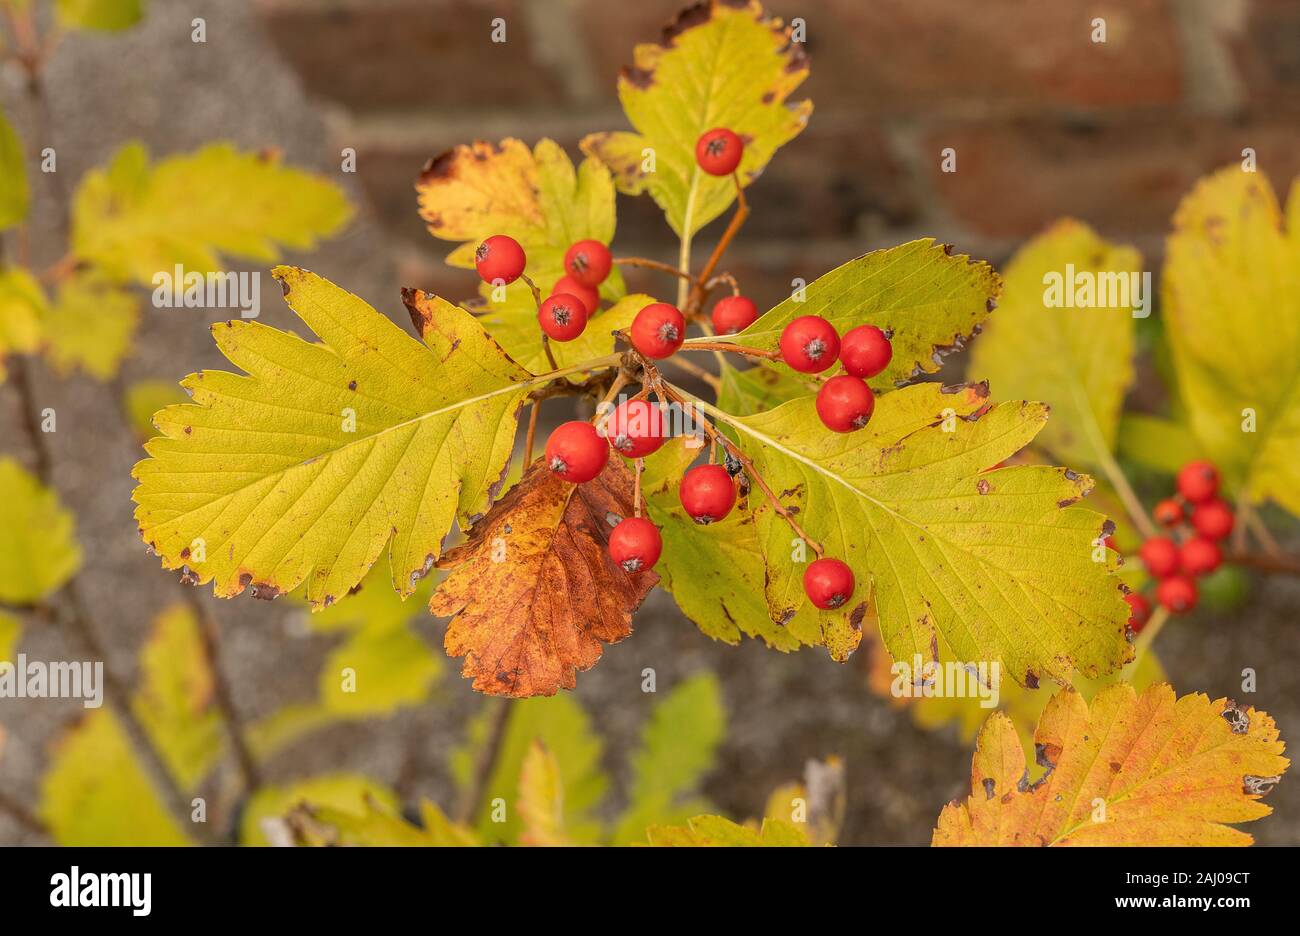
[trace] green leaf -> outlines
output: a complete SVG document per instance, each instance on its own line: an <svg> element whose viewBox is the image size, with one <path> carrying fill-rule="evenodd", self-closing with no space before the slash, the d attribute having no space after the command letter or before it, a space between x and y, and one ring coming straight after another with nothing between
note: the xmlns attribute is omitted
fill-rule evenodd
<svg viewBox="0 0 1300 936"><path fill-rule="evenodd" d="M600 767L602 746L581 706L569 694L496 703L510 705L507 724L487 787L485 799L476 818L477 831L486 843L514 843L523 828L514 808L524 759L534 740L540 742L556 759L565 793L567 832L573 842L587 845L598 840L600 827L590 814L605 792L607 779ZM488 742L489 727L496 706L488 706L470 725L467 743L452 753L451 770L462 790L471 783L477 761ZM505 822L493 822L494 799L506 803Z"/></svg>
<svg viewBox="0 0 1300 936"><path fill-rule="evenodd" d="M3 456L0 460L0 602L16 605L36 603L43 600L63 586L80 567L83 555L75 539L73 515L64 508L55 492L43 486L40 481L11 458Z"/></svg>
<svg viewBox="0 0 1300 936"><path fill-rule="evenodd" d="M637 313L647 305L654 302L654 298L643 294L633 294L622 298L590 318L584 332L571 342L550 342L558 368L568 367L613 353L615 346L614 331L628 329ZM551 370L541 341L535 303L530 293L526 298L527 307L522 309L514 299L479 320L510 357L536 375ZM582 379L575 374L573 380Z"/></svg>
<svg viewBox="0 0 1300 936"><path fill-rule="evenodd" d="M25 168L25 156L21 139L4 115L0 111L0 179L3 183L0 187L0 232L25 220L29 207L30 194Z"/></svg>
<svg viewBox="0 0 1300 936"><path fill-rule="evenodd" d="M56 301L43 310L41 326L46 342L45 354L56 372L64 376L80 368L101 381L111 380L116 375L122 361L128 353L139 321L139 306L136 296L93 273L78 273L61 284Z"/></svg>
<svg viewBox="0 0 1300 936"><path fill-rule="evenodd" d="M128 421L142 442L157 434L152 420L155 413L173 404L183 402L189 398L175 382L167 380L149 379L135 382L129 385L124 394L123 405Z"/></svg>
<svg viewBox="0 0 1300 936"><path fill-rule="evenodd" d="M806 382L786 366L761 362L743 371L725 362L721 365L720 378L721 385L716 405L734 416L746 416L765 411L796 398L816 393L817 387Z"/></svg>
<svg viewBox="0 0 1300 936"><path fill-rule="evenodd" d="M685 240L728 209L736 195L733 179L710 176L698 168L695 157L696 140L707 130L725 126L741 136L746 146L736 175L744 186L758 177L779 147L803 131L813 107L809 100L787 105L787 99L809 74L802 46L791 41L790 31L777 20L767 18L756 0L745 2L691 6L665 29L661 42L636 46L633 66L622 69L618 83L619 98L635 132L594 133L581 141L584 152L598 157L611 167L620 190L630 195L648 191L665 213L668 223ZM653 153L653 172L647 172L647 149Z"/></svg>
<svg viewBox="0 0 1300 936"><path fill-rule="evenodd" d="M967 374L988 381L1001 397L1041 400L1051 405L1054 417L1034 442L1060 460L1095 468L1113 452L1125 390L1133 382L1134 324L1131 302L1113 306L1103 304L1114 295L1113 284L1123 277L1122 294L1128 297L1129 274L1141 272L1141 255L1133 248L1112 245L1079 221L1062 220L1020 249L1004 272L1005 290L997 311L974 344ZM1064 292L1072 297L1076 282L1095 284L1097 306L1082 308L1048 305L1049 276L1065 278L1069 268L1082 278L1064 282ZM1059 286L1053 302L1063 302Z"/></svg>
<svg viewBox="0 0 1300 936"><path fill-rule="evenodd" d="M564 792L558 761L540 742L534 741L529 747L521 768L517 808L523 826L520 837L520 844L540 846L556 846L568 844L564 818Z"/></svg>
<svg viewBox="0 0 1300 936"><path fill-rule="evenodd" d="M418 704L426 699L431 688L438 681L445 669L443 655L434 653L426 642L413 632L404 629L377 633L363 631L354 635L331 652L322 667L319 682L322 702L330 710L350 717L388 715L405 706ZM345 670L351 678L345 680Z"/></svg>
<svg viewBox="0 0 1300 936"><path fill-rule="evenodd" d="M240 842L245 845L269 845L265 824L281 819L296 807L304 803L332 808L337 811L363 815L371 808L370 803L391 814L396 814L399 809L398 797L384 785L359 774L340 772L317 776L280 786L264 786L249 798L240 822Z"/></svg>
<svg viewBox="0 0 1300 936"><path fill-rule="evenodd" d="M974 262L964 255L951 255L945 247L928 238L872 252L836 267L807 286L803 293L785 299L742 332L716 338L690 339L686 342L718 341L765 350L778 350L781 331L797 317L814 314L829 320L841 334L860 324L873 324L891 333L893 356L887 368L868 382L879 392L938 371L946 354L959 349L985 323L1002 283L988 263Z"/></svg>
<svg viewBox="0 0 1300 936"><path fill-rule="evenodd" d="M810 845L805 832L792 823L779 819L765 818L760 829L738 824L721 816L701 815L690 819L682 826L653 826L646 830L649 845L661 847L801 847Z"/></svg>
<svg viewBox="0 0 1300 936"><path fill-rule="evenodd" d="M1124 413L1120 420L1116 445L1120 455L1148 468L1167 474L1176 474L1182 466L1200 456L1196 440L1185 423L1139 413Z"/></svg>
<svg viewBox="0 0 1300 936"><path fill-rule="evenodd" d="M472 832L448 819L436 805L426 799L420 805L422 826L417 826L379 807L367 797L361 814L326 806L304 804L301 808L310 818L310 844L374 847L427 847L472 846L478 844Z"/></svg>
<svg viewBox="0 0 1300 936"><path fill-rule="evenodd" d="M144 0L55 0L59 23L66 28L106 31L118 31L131 27L141 20L144 14Z"/></svg>
<svg viewBox="0 0 1300 936"><path fill-rule="evenodd" d="M632 755L633 778L628 807L619 820L615 835L615 844L629 844L642 838L648 825L681 822L707 808L700 800L682 801L685 797L694 792L704 774L712 767L716 751L725 734L726 713L722 703L720 686L715 676L706 671L685 680L654 707L649 721L643 729L640 748Z"/></svg>
<svg viewBox="0 0 1300 936"><path fill-rule="evenodd" d="M751 513L741 505L720 522L702 526L695 523L682 509L678 493L681 477L700 452L687 446L685 439L674 439L647 459L642 488L649 518L660 528L665 548L655 568L664 587L673 594L682 612L710 638L737 645L743 635L761 638L768 646L787 651L800 647L800 635L771 621L764 595L763 559Z"/></svg>
<svg viewBox="0 0 1300 936"><path fill-rule="evenodd" d="M416 291L404 297L425 334L423 346L355 296L306 271L281 266L274 271L294 312L324 341L319 345L255 322L239 320L213 325L214 337L225 356L250 376L205 370L182 381L195 402L166 408L153 419L163 436L145 444L150 457L135 466L137 518L144 539L161 556L165 569L187 567L198 582L213 581L217 596L234 597L251 584L262 597L274 597L306 583L306 599L319 608L347 594L387 550L393 586L402 595L410 595L441 553L441 542L457 519L465 526L485 510L506 469L529 374L506 357L467 311Z"/></svg>
<svg viewBox="0 0 1300 936"><path fill-rule="evenodd" d="M1216 462L1229 488L1251 501L1273 500L1300 516L1300 353L1300 185L1293 185L1286 224L1267 178L1229 167L1201 181L1179 206L1168 242L1162 288L1167 325L1165 332L1176 365L1180 394L1202 455Z"/></svg>
<svg viewBox="0 0 1300 936"><path fill-rule="evenodd" d="M155 278L160 273L171 275L178 264L188 273L219 272L222 254L269 263L278 259L282 249L309 250L342 228L353 212L339 188L324 178L279 164L275 155L240 153L227 143L212 144L190 154L174 156L150 165L148 153L140 143L123 146L107 169L96 169L84 176L73 203L72 251L78 259L94 264L112 279L157 286Z"/></svg>
<svg viewBox="0 0 1300 936"><path fill-rule="evenodd" d="M24 269L11 267L6 269L0 269L0 381L4 380L6 373L4 359L11 354L27 354L38 350L42 336L41 321L48 308L48 301L38 281Z"/></svg>
<svg viewBox="0 0 1300 936"><path fill-rule="evenodd" d="M706 404L699 408L732 426L758 472L810 536L853 569L858 586L851 601L838 610L815 612L806 602L793 532L764 499L756 502L758 538L765 557L768 607L775 621L790 621L803 607L814 619L833 658L843 660L858 645L869 599L878 612L884 645L895 660L936 660L942 638L961 661L998 661L1016 682L1032 684L1042 675L1068 682L1076 668L1091 676L1114 670L1133 654L1124 636L1128 612L1113 574L1114 554L1094 563L1094 543L1103 528L1104 517L1074 504L1093 487L1090 479L1060 468L1015 467L984 471L1029 444L1047 419L1047 407L1036 403L989 404L986 386L946 388L926 382L881 397L869 426L852 434L830 433L819 423L812 399L804 398L751 417L733 418Z"/></svg>

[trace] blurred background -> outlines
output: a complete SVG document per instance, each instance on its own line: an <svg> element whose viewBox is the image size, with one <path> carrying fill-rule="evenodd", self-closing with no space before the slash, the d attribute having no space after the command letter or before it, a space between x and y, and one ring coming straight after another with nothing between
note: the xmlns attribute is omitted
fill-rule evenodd
<svg viewBox="0 0 1300 936"><path fill-rule="evenodd" d="M1197 178L1252 149L1281 193L1300 170L1300 3L1295 0L928 0L771 0L770 14L805 19L812 73L799 93L817 105L807 131L783 149L748 193L754 212L726 263L763 309L787 295L793 277L809 279L869 249L931 235L999 266L1022 242L1062 215L1081 218L1111 240L1138 246L1156 271L1170 215ZM288 163L316 170L344 186L359 212L346 231L311 254L289 258L349 288L407 328L397 289L414 285L458 299L474 292L473 277L441 263L452 245L429 237L415 211L413 181L429 156L472 139L553 137L578 158L577 140L590 131L625 128L614 83L635 42L652 41L681 4L674 0L156 0L139 26L119 34L71 34L49 64L47 80L59 172L69 185L130 139L142 139L158 157L224 138L245 149L278 148ZM718 674L729 725L703 794L733 818L759 814L771 788L802 776L806 759L839 755L846 767L845 844L925 844L942 804L967 792L971 749L952 728L929 732L867 691L862 664L835 665L819 650L783 655L750 640L735 648L709 641L657 591L636 616L634 634L579 677L576 695L602 737L615 810L627 779L626 753L635 743L653 698L640 692L641 670L654 667L662 690L705 668ZM87 563L81 575L113 667L130 680L153 616L177 599L173 577L145 554L132 518L130 469L142 452L116 416L125 385L222 366L202 312L146 305L135 351L115 385L34 370L38 396L59 412L54 483L76 516ZM1274 715L1286 740L1300 737L1300 581L1277 576L1244 579L1245 594L1170 623L1156 648L1176 689L1239 698L1242 667L1259 671L1259 693L1247 700ZM448 757L483 704L448 662L428 701L387 718L339 723L303 736L265 764L267 779L281 783L331 768L361 772L398 788L402 796L455 800ZM301 609L282 602L216 601L203 595L221 625L223 662L238 710L251 721L314 695L320 664L337 640L306 627ZM0 789L34 805L53 744L82 714L78 704L0 701L7 741L0 765ZM651 200L620 198L617 252L672 260L677 244ZM1288 777L1268 798L1276 814L1248 828L1260 843L1300 843L1300 788ZM51 263L63 253L41 178L36 178L31 233L34 256ZM20 71L0 73L0 103L26 140L37 132ZM27 620L21 649L34 659L79 659L56 629ZM0 448L30 465L13 394L0 386ZM1160 406L1160 387L1146 364L1131 397L1137 408ZM415 631L435 651L441 646L442 624L412 609ZM268 289L261 321L290 328L296 321ZM44 841L0 812L0 843ZM344 147L357 150L356 174L338 172ZM490 42L492 18L507 19L508 42ZM696 240L702 258L723 226L717 222ZM1088 39L1095 16L1108 22L1104 46ZM939 171L945 147L957 150L957 173ZM189 40L194 17L207 20L207 42ZM662 290L662 282L629 276L629 287ZM557 403L544 419L568 419Z"/></svg>

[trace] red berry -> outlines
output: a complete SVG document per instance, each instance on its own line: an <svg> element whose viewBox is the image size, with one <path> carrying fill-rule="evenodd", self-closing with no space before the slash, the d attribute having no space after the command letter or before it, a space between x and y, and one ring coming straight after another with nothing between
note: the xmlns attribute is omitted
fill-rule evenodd
<svg viewBox="0 0 1300 936"><path fill-rule="evenodd" d="M649 570L654 566L662 552L662 540L658 528L646 518L630 517L620 521L610 534L609 551L612 558L625 572L634 573Z"/></svg>
<svg viewBox="0 0 1300 936"><path fill-rule="evenodd" d="M552 288L551 295L565 293L577 297L583 301L588 318L595 314L599 305L599 295L596 289L585 286L572 277L566 275L557 280Z"/></svg>
<svg viewBox="0 0 1300 936"><path fill-rule="evenodd" d="M1192 579L1182 575L1178 575L1165 579L1159 583L1156 593L1157 601L1170 612L1177 614L1192 610L1196 606L1198 594L1197 588Z"/></svg>
<svg viewBox="0 0 1300 936"><path fill-rule="evenodd" d="M553 431L548 439L545 451L546 462L552 472L564 480L575 484L590 481L601 473L609 458L609 446L591 423L579 420L563 423Z"/></svg>
<svg viewBox="0 0 1300 936"><path fill-rule="evenodd" d="M681 312L669 303L657 302L646 306L638 312L631 325L631 340L634 348L645 357L656 359L669 357L679 349L685 338L685 321Z"/></svg>
<svg viewBox="0 0 1300 936"><path fill-rule="evenodd" d="M1153 511L1154 518L1159 525L1168 528L1174 527L1183 522L1184 516L1181 504L1173 499L1166 499L1158 502Z"/></svg>
<svg viewBox="0 0 1300 936"><path fill-rule="evenodd" d="M830 558L819 558L808 565L803 578L805 592L815 606L823 610L838 608L848 601L852 596L855 585L854 575L848 565L838 559Z"/></svg>
<svg viewBox="0 0 1300 936"><path fill-rule="evenodd" d="M847 433L864 427L870 419L874 409L874 394L863 379L849 375L839 375L828 380L821 386L816 397L816 409L821 420L826 427L836 432Z"/></svg>
<svg viewBox="0 0 1300 936"><path fill-rule="evenodd" d="M1135 633L1140 632L1148 620L1150 613L1150 604L1142 594L1137 592L1130 592L1123 597L1130 607L1130 616L1128 620L1128 627Z"/></svg>
<svg viewBox="0 0 1300 936"><path fill-rule="evenodd" d="M1164 579L1176 573L1179 568L1179 553L1178 548L1172 540L1166 537L1154 537L1144 542L1139 552L1141 558L1151 575L1159 579Z"/></svg>
<svg viewBox="0 0 1300 936"><path fill-rule="evenodd" d="M575 242L566 252L564 258L564 267L567 274L587 287L596 288L608 277L612 264L612 256L607 246L599 241L591 239Z"/></svg>
<svg viewBox="0 0 1300 936"><path fill-rule="evenodd" d="M732 295L719 300L713 308L711 316L714 330L719 335L737 334L758 319L758 311L754 302L746 296Z"/></svg>
<svg viewBox="0 0 1300 936"><path fill-rule="evenodd" d="M782 359L794 370L806 373L818 373L834 365L840 349L839 336L830 322L823 318L809 315L797 318L790 322L783 331L779 342Z"/></svg>
<svg viewBox="0 0 1300 936"><path fill-rule="evenodd" d="M1219 474L1214 465L1208 461L1201 460L1188 463L1179 471L1176 482L1179 493L1191 503L1198 504L1210 500L1217 493L1219 485Z"/></svg>
<svg viewBox="0 0 1300 936"><path fill-rule="evenodd" d="M507 284L514 282L523 273L526 263L526 256L524 250L516 240L506 235L492 235L483 241L476 250L475 257L476 269L483 282L494 283L499 280Z"/></svg>
<svg viewBox="0 0 1300 936"><path fill-rule="evenodd" d="M716 128L705 132L698 139L695 152L698 164L705 172L715 176L726 176L735 171L742 158L744 145L740 137L731 130L724 128Z"/></svg>
<svg viewBox="0 0 1300 936"><path fill-rule="evenodd" d="M660 407L645 400L633 399L619 404L610 415L604 426L604 432L614 450L628 459L644 457L658 450L665 441L662 411Z"/></svg>
<svg viewBox="0 0 1300 936"><path fill-rule="evenodd" d="M1221 564L1222 554L1218 545L1211 540L1198 536L1190 539L1183 543L1180 549L1180 559L1183 570L1193 576L1201 576L1214 571Z"/></svg>
<svg viewBox="0 0 1300 936"><path fill-rule="evenodd" d="M686 471L679 488L679 497L686 512L697 524L706 524L723 519L733 507L736 499L735 483L725 467L715 464L705 464Z"/></svg>
<svg viewBox="0 0 1300 936"><path fill-rule="evenodd" d="M587 320L586 306L582 299L576 296L564 293L557 293L542 302L537 314L539 324L543 332L556 341L565 342L574 340L584 331Z"/></svg>
<svg viewBox="0 0 1300 936"><path fill-rule="evenodd" d="M865 379L876 376L887 367L892 357L892 345L889 339L881 329L872 325L862 325L851 329L841 338L840 359L847 373Z"/></svg>
<svg viewBox="0 0 1300 936"><path fill-rule="evenodd" d="M1192 524L1199 535L1211 540L1222 540L1232 532L1234 525L1234 516L1230 507L1223 500L1213 499L1206 502L1197 504L1192 511Z"/></svg>

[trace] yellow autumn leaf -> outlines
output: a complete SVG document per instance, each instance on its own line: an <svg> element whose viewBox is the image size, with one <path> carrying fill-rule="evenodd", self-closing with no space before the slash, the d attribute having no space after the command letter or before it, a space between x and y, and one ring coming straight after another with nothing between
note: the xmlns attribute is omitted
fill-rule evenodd
<svg viewBox="0 0 1300 936"><path fill-rule="evenodd" d="M81 566L82 552L75 538L73 516L61 503L56 493L44 485L13 458L3 456L0 460L0 602L17 605L39 602L58 590Z"/></svg>
<svg viewBox="0 0 1300 936"><path fill-rule="evenodd" d="M65 376L78 368L103 382L115 376L124 357L128 354L140 317L138 300L132 293L93 273L75 274L60 285L55 300L43 309L41 328L46 344L44 353L57 373Z"/></svg>
<svg viewBox="0 0 1300 936"><path fill-rule="evenodd" d="M1253 837L1229 825L1255 820L1272 812L1261 800L1290 765L1273 719L1264 712L1197 694L1177 698L1167 683L1150 686L1139 696L1125 683L1102 689L1089 706L1075 690L1061 690L1046 707L1033 739L1048 773L1036 784L1027 783L1025 751L1010 719L998 712L990 716L979 736L971 770L971 794L965 802L945 806L933 835L933 845L1144 845L1148 846L1249 845Z"/></svg>
<svg viewBox="0 0 1300 936"><path fill-rule="evenodd" d="M146 441L157 433L152 421L154 414L173 404L185 402L188 398L184 391L173 381L157 379L147 379L134 382L127 387L123 399L123 407L129 423L141 441Z"/></svg>
<svg viewBox="0 0 1300 936"><path fill-rule="evenodd" d="M300 844L325 846L346 845L369 847L465 847L479 844L472 831L450 820L437 805L427 800L420 802L420 826L377 805L372 798L366 797L362 813L305 802L288 814L287 820Z"/></svg>
<svg viewBox="0 0 1300 936"><path fill-rule="evenodd" d="M1214 460L1228 487L1251 501L1273 500L1300 516L1300 298L1300 183L1293 185L1285 219L1266 176L1228 167L1201 181L1178 207L1168 239L1162 289L1166 328L1182 401L1203 457Z"/></svg>
<svg viewBox="0 0 1300 936"><path fill-rule="evenodd" d="M607 132L588 135L581 143L583 150L608 164L621 191L633 195L647 190L663 210L670 225L688 245L693 234L728 209L735 198L735 184L730 177L717 178L699 170L695 156L696 141L705 131L722 126L738 133L746 145L737 173L742 185L748 185L759 176L778 148L803 131L813 107L809 100L790 105L787 100L808 75L807 57L780 20L768 18L757 1L697 4L684 10L664 31L660 42L637 45L631 66L623 68L618 81L619 100L635 132Z"/></svg>
<svg viewBox="0 0 1300 936"><path fill-rule="evenodd" d="M311 777L281 785L266 785L255 792L247 801L240 820L240 843L244 845L267 845L277 840L277 830L291 811L305 803L353 814L364 814L373 806L395 816L400 808L397 796L393 791L378 782L359 774L339 772Z"/></svg>
<svg viewBox="0 0 1300 936"><path fill-rule="evenodd" d="M161 556L164 568L183 568L199 583L213 581L216 595L230 598L252 585L256 595L274 597L306 583L305 598L318 608L345 596L385 552L389 554L393 588L409 596L442 552L441 542L458 518L464 526L485 511L507 468L520 405L536 379L508 358L467 311L416 291L404 296L425 337L422 345L354 295L304 270L280 266L273 272L284 287L288 304L324 344L316 344L256 322L237 320L212 326L218 347L249 376L205 370L182 381L194 402L166 408L153 419L162 436L145 444L149 458L135 465L137 518L143 538Z"/></svg>
<svg viewBox="0 0 1300 936"><path fill-rule="evenodd" d="M522 824L520 844L538 846L556 846L568 844L564 824L563 787L558 761L540 742L534 741L525 756L520 774L517 808Z"/></svg>
<svg viewBox="0 0 1300 936"><path fill-rule="evenodd" d="M114 32L128 28L136 24L144 15L145 0L56 0L55 7L59 23L66 28Z"/></svg>
<svg viewBox="0 0 1300 936"><path fill-rule="evenodd" d="M759 828L738 824L719 815L701 815L690 819L682 826L651 826L647 831L648 843L655 847L804 847L810 844L804 830L792 823L779 819L765 818Z"/></svg>
<svg viewBox="0 0 1300 936"><path fill-rule="evenodd" d="M22 268L10 267L0 270L0 382L6 377L5 358L12 354L24 354L31 353L38 349L42 337L41 321L48 308L48 300L35 277Z"/></svg>
<svg viewBox="0 0 1300 936"><path fill-rule="evenodd" d="M22 222L27 217L30 195L25 166L25 157L22 141L1 110L0 113L0 184L0 232Z"/></svg>

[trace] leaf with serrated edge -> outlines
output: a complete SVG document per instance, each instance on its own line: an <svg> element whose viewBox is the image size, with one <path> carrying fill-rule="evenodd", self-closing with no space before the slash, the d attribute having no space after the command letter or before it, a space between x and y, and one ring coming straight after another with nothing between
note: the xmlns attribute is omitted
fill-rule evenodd
<svg viewBox="0 0 1300 936"><path fill-rule="evenodd" d="M970 798L944 807L933 836L933 845L1103 845L1198 846L1249 845L1253 837L1226 824L1253 821L1272 812L1260 799L1290 766L1273 719L1264 712L1197 694L1177 698L1168 684L1151 685L1139 696L1125 683L1102 689L1089 705L1075 690L1061 690L1047 706L1034 735L1039 758L1051 766L1039 784L1026 784L1026 755L1011 720L1001 713L991 715L980 733L972 765Z"/></svg>
<svg viewBox="0 0 1300 936"><path fill-rule="evenodd" d="M767 19L760 5L752 0L747 3L698 3L686 9L665 29L660 42L636 45L633 66L623 68L618 81L619 98L635 132L595 133L582 139L582 150L603 160L612 170L620 190L630 195L648 191L665 213L669 225L687 240L707 223L721 215L735 199L735 184L730 177L714 177L697 168L695 144L704 131L726 126L742 137L746 148L736 173L743 187L756 180L779 147L803 131L813 107L810 100L788 105L787 99L808 75L807 58L779 19ZM654 172L646 172L647 149L653 152Z"/></svg>
<svg viewBox="0 0 1300 936"><path fill-rule="evenodd" d="M441 553L441 542L457 518L465 525L484 512L507 467L529 374L508 358L467 311L414 290L403 296L425 341L422 345L357 297L315 275L296 268L278 267L273 274L282 282L290 308L325 342L319 345L255 322L235 321L213 325L215 339L225 356L250 376L204 370L182 382L195 401L163 410L153 420L163 436L145 444L150 457L135 466L137 518L143 536L169 569L185 567L198 583L213 581L216 595L230 598L251 585L260 597L274 597L306 583L306 599L320 607L347 594L387 549L395 589L410 595ZM203 562L194 553L198 540L204 542Z"/></svg>
<svg viewBox="0 0 1300 936"><path fill-rule="evenodd" d="M600 311L588 320L585 330L578 338L568 342L551 342L550 347L558 367L567 367L613 353L615 346L614 331L629 329L634 318L641 309L656 301L653 297L643 294L633 294L620 299L613 305ZM539 374L552 370L545 351L539 339L540 331L534 302L530 294L527 300L529 309L524 314L494 311L478 319L511 357L532 372ZM579 380L581 376L573 376L572 380Z"/></svg>
<svg viewBox="0 0 1300 936"><path fill-rule="evenodd" d="M64 508L55 492L43 486L40 481L11 458L3 457L0 461L0 602L21 605L39 602L59 589L81 567L82 553L75 539L73 515Z"/></svg>
<svg viewBox="0 0 1300 936"><path fill-rule="evenodd" d="M471 531L469 542L447 553L440 565L453 570L434 595L429 608L435 616L451 616L444 643L449 656L466 658L461 674L474 680L473 688L490 694L516 696L552 695L561 688L574 688L577 671L592 667L602 653L602 644L620 641L631 632L631 614L659 579L653 572L626 573L608 555L609 518L632 515L633 480L619 458L612 458L600 476L583 485L571 485L557 478L538 458L523 477Z"/></svg>
<svg viewBox="0 0 1300 936"><path fill-rule="evenodd" d="M1033 403L989 404L983 384L949 388L926 382L882 396L869 426L850 434L830 433L819 423L812 398L798 399L765 413L738 419L705 404L700 409L732 426L756 469L809 535L853 569L858 589L844 608L815 613L831 656L843 660L857 645L870 597L878 612L884 644L895 660L936 660L941 635L961 661L1000 661L1003 674L1030 686L1043 674L1065 683L1076 668L1092 676L1116 669L1133 654L1125 636L1128 611L1113 573L1113 561L1093 563L1093 543L1103 529L1104 517L1074 504L1092 488L1091 479L1062 468L1016 467L985 471L1025 446L1047 421L1047 407ZM802 564L791 561L794 533L765 500L755 499L759 542L767 562L767 602L775 620L788 620L805 605Z"/></svg>
<svg viewBox="0 0 1300 936"><path fill-rule="evenodd" d="M646 832L649 845L663 847L776 847L809 846L808 838L799 826L780 819L764 818L760 829L738 824L719 815L702 815L687 820L686 824L678 826L651 826Z"/></svg>
<svg viewBox="0 0 1300 936"><path fill-rule="evenodd" d="M857 325L873 324L890 333L893 352L889 366L868 382L879 393L940 369L944 355L960 349L987 319L1001 288L1000 279L989 264L949 253L947 248L928 238L867 254L843 264L808 284L801 294L788 297L740 333L714 338L690 339L686 342L718 341L765 350L778 350L781 333L789 323L800 316L815 315L826 318L841 335Z"/></svg>
<svg viewBox="0 0 1300 936"><path fill-rule="evenodd" d="M281 819L304 803L359 815L368 809L376 808L390 814L399 813L399 800L393 791L378 782L360 774L340 772L299 779L284 785L266 785L254 792L243 806L240 822L240 843L246 845L269 845L264 826L265 821Z"/></svg>
<svg viewBox="0 0 1300 936"><path fill-rule="evenodd" d="M1168 243L1162 289L1164 311L1168 318L1165 334L1171 346L1181 395L1203 457L1210 457L1222 471L1228 487L1253 501L1272 499L1300 516L1300 319L1300 181L1292 187L1285 226L1273 190L1264 176L1228 167L1200 182L1177 209ZM1256 431L1242 431L1247 409L1255 415Z"/></svg>
<svg viewBox="0 0 1300 936"><path fill-rule="evenodd" d="M1034 443L1069 464L1096 467L1113 451L1125 391L1133 379L1134 323L1132 304L1113 307L1101 304L1112 295L1108 283L1121 276L1123 295L1128 296L1130 275L1141 271L1141 256L1135 249L1111 244L1080 222L1064 219L1020 249L1004 272L1005 292L984 333L974 343L967 373L989 382L1002 396L1041 400L1052 406L1054 416ZM1095 306L1083 308L1046 306L1044 278L1049 274L1066 275L1067 265L1096 284ZM1074 290L1074 282L1065 282L1063 290Z"/></svg>
<svg viewBox="0 0 1300 936"><path fill-rule="evenodd" d="M520 844L539 846L555 846L568 844L564 823L563 788L558 761L540 742L534 741L525 756L520 775L517 807L522 824Z"/></svg>
<svg viewBox="0 0 1300 936"><path fill-rule="evenodd" d="M130 292L117 287L103 278L92 273L74 275L61 285L54 302L43 310L41 328L46 341L45 356L58 373L65 376L79 368L100 381L113 379L129 350L140 318L138 298Z"/></svg>

